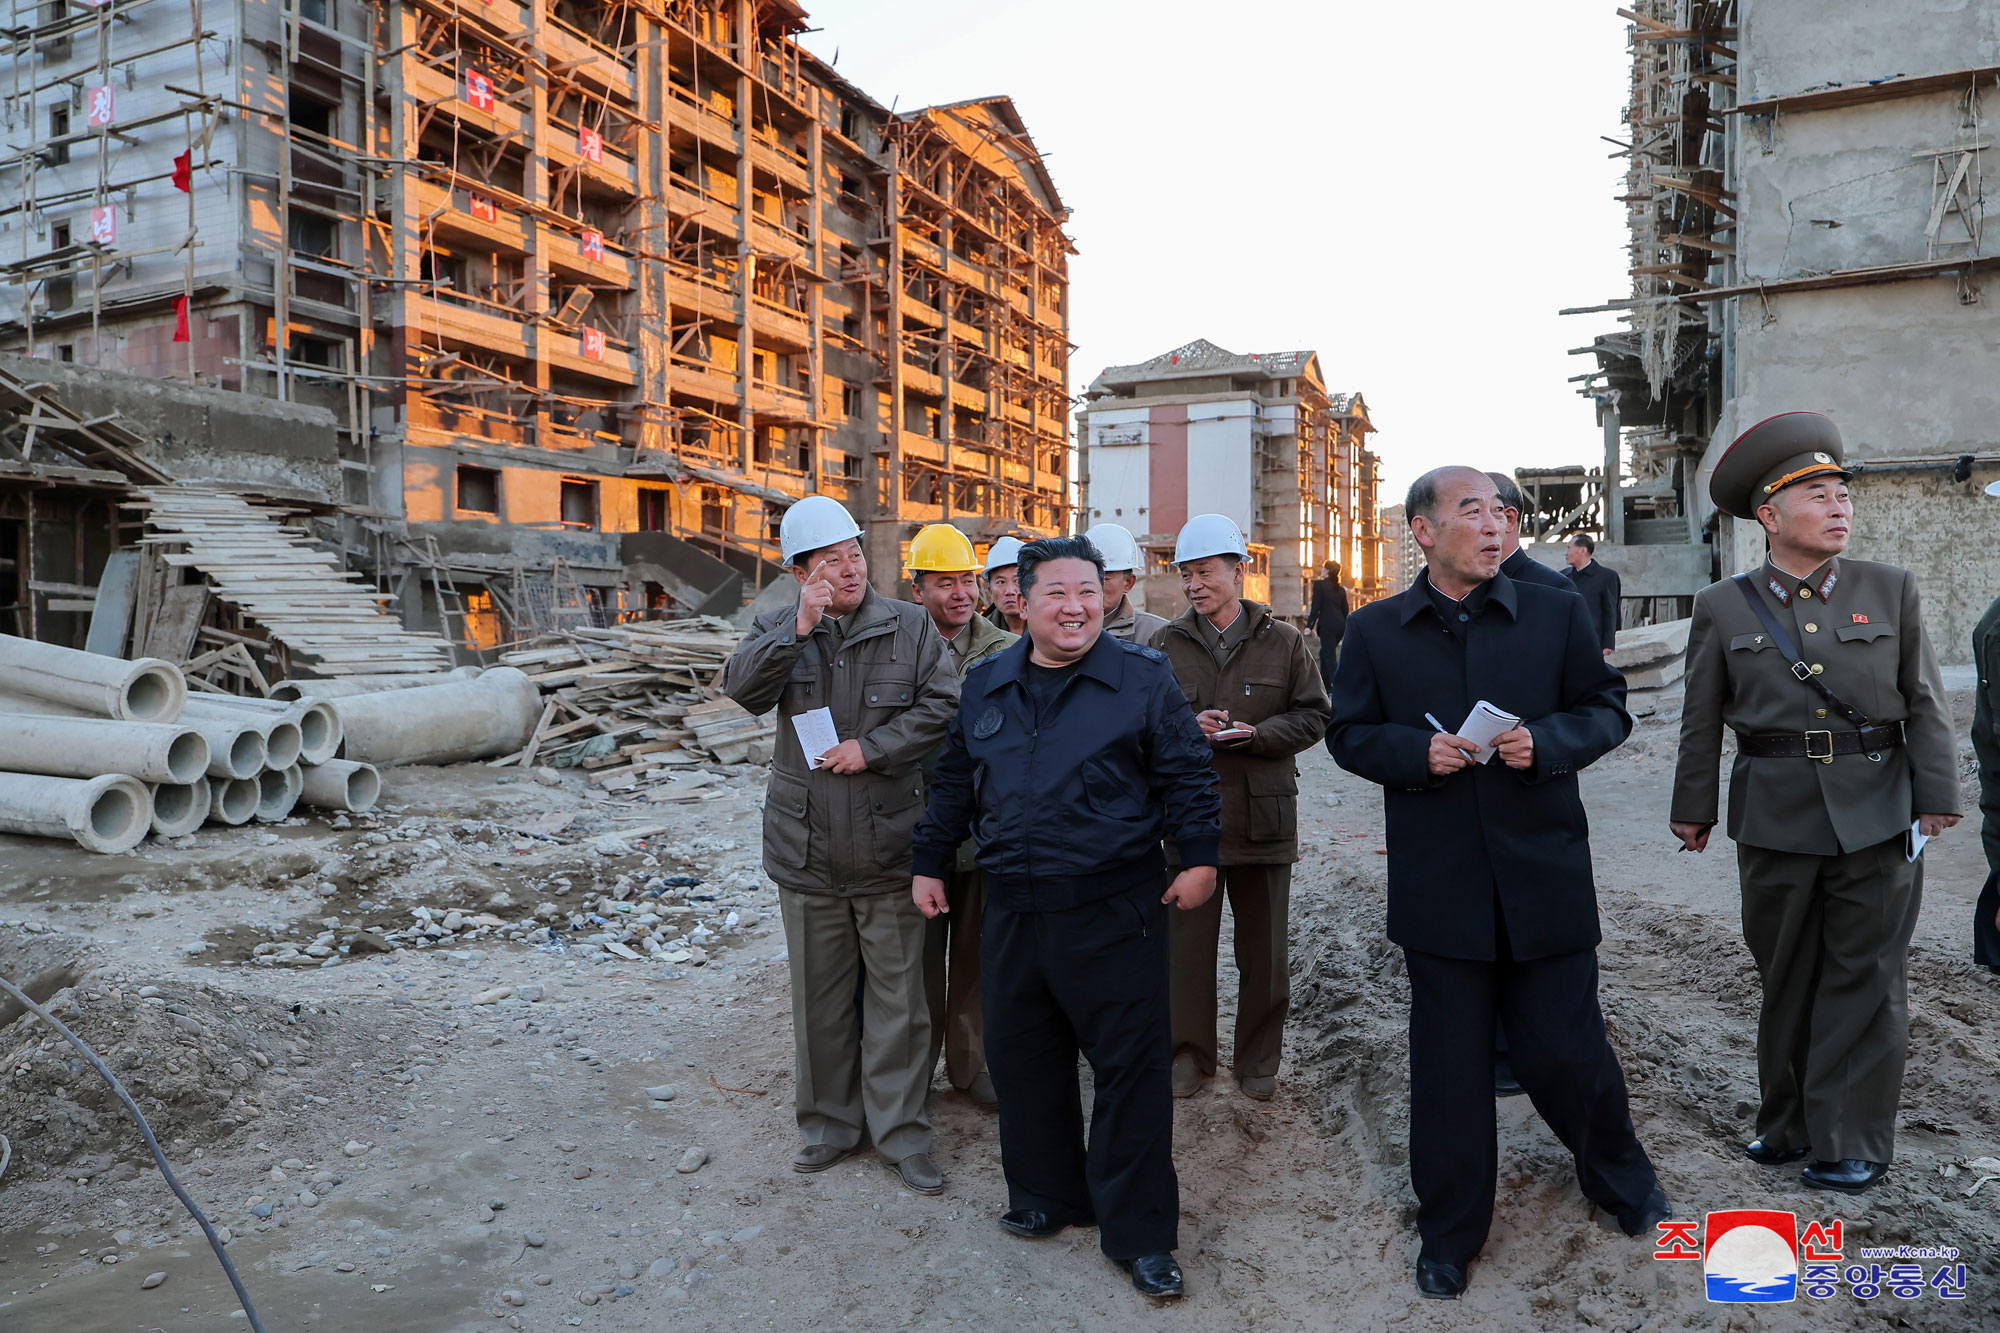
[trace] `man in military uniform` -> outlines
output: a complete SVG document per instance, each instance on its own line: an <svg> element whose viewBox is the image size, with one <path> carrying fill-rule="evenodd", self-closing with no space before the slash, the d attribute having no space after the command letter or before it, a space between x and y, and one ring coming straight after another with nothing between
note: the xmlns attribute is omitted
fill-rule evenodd
<svg viewBox="0 0 2000 1333"><path fill-rule="evenodd" d="M957 706L961 686L949 653L922 607L880 597L868 583L860 529L838 501L816 494L794 503L780 523L781 553L800 589L797 603L760 615L722 670L723 692L753 714L779 713L763 825L765 871L777 883L790 967L796 1060L795 1116L804 1143L792 1161L796 1172L823 1171L856 1151L865 1133L910 1190L931 1195L943 1191L928 1117L930 1016L922 980L926 918L908 898L912 831L925 809L923 762L940 744ZM793 718L829 709L840 743L809 757Z"/></svg>
<svg viewBox="0 0 2000 1333"><path fill-rule="evenodd" d="M983 1107L997 1103L985 1062L979 947L987 881L975 858L975 844L969 840L959 848L954 869L945 879L949 910L927 922L924 956L925 985L932 1021L928 1069L934 1069L941 1048L945 1056L948 1082ZM907 563L914 595L946 643L961 682L969 668L1011 646L1019 637L977 615L979 563L969 539L953 525L940 523L924 527L911 542ZM927 774L934 771L936 752L926 762Z"/></svg>
<svg viewBox="0 0 2000 1333"><path fill-rule="evenodd" d="M1844 558L1852 515L1839 430L1820 413L1790 412L1764 421L1737 438L1716 466L1709 489L1718 510L1764 527L1770 555L1760 568L1705 588L1696 598L1687 652L1686 701L1669 826L1687 850L1702 852L1717 817L1719 756L1724 725L1737 735L1728 814L1728 835L1737 843L1745 937L1759 968L1763 991L1757 1042L1762 1102L1747 1156L1766 1166L1811 1158L1802 1176L1808 1186L1857 1193L1881 1178L1894 1155L1894 1126L1907 1047L1906 956L1921 897L1921 863L1908 857L1911 828L1932 836L1958 822L1956 747L1937 659L1924 628L1916 579L1905 569Z"/></svg>
<svg viewBox="0 0 2000 1333"><path fill-rule="evenodd" d="M1102 523L1093 526L1083 534L1104 559L1104 633L1123 642L1149 645L1154 637L1168 622L1163 618L1135 607L1129 594L1137 584L1141 561L1136 540L1129 530L1118 524Z"/></svg>
<svg viewBox="0 0 2000 1333"><path fill-rule="evenodd" d="M1975 906L1974 935L1974 962L2000 972L2000 599L1996 599L1975 627L1972 642L1977 681L1971 736L1978 764L1982 843L1990 872ZM1986 495L2000 500L2000 481L1987 486Z"/></svg>

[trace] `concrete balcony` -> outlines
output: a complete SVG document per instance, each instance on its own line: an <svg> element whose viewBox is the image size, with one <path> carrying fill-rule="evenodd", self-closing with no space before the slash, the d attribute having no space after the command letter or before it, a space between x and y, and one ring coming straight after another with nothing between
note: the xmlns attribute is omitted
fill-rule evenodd
<svg viewBox="0 0 2000 1333"><path fill-rule="evenodd" d="M606 339L601 359L586 355L583 349L583 330L545 328L540 331L540 345L551 367L625 386L637 384L637 356L629 347L615 340Z"/></svg>
<svg viewBox="0 0 2000 1333"><path fill-rule="evenodd" d="M668 96L665 101L666 119L669 126L685 129L706 144L723 150L733 157L739 154L739 142L736 123L732 117L705 103L695 100L683 89L668 83Z"/></svg>
<svg viewBox="0 0 2000 1333"><path fill-rule="evenodd" d="M567 66L566 75L580 83L592 85L633 105L638 102L638 81L636 68L605 46L550 14L537 33L538 46L551 66Z"/></svg>
<svg viewBox="0 0 2000 1333"><path fill-rule="evenodd" d="M532 355L531 333L522 312L467 297L451 298L413 292L400 296L389 294L377 298L378 320L401 303L400 319L393 320L428 339L437 339L448 345L474 346L521 359Z"/></svg>
<svg viewBox="0 0 2000 1333"><path fill-rule="evenodd" d="M600 261L588 259L583 255L581 235L546 227L542 233L542 245L551 268L585 278L599 286L613 286L628 290L636 286L636 260L606 242L603 251L604 259Z"/></svg>
<svg viewBox="0 0 2000 1333"><path fill-rule="evenodd" d="M677 268L669 267L667 274L668 300L673 307L721 319L732 324L740 323L740 305L738 293L731 287L715 279L695 277Z"/></svg>
<svg viewBox="0 0 2000 1333"><path fill-rule="evenodd" d="M809 349L812 343L810 318L805 314L760 297L753 300L752 306L754 313L753 326L757 333L758 345L782 346L790 350L801 351Z"/></svg>
<svg viewBox="0 0 2000 1333"><path fill-rule="evenodd" d="M524 254L530 250L529 226L524 216L507 211L507 206L495 201L497 220L489 222L472 215L470 191L451 189L439 183L419 178L414 183L415 206L419 217L432 219L431 225L439 234L450 238L473 241L501 250Z"/></svg>
<svg viewBox="0 0 2000 1333"><path fill-rule="evenodd" d="M780 145L753 134L751 138L751 159L753 166L769 172L778 179L802 193L812 193L812 181L806 160Z"/></svg>
<svg viewBox="0 0 2000 1333"><path fill-rule="evenodd" d="M553 166L580 168L585 177L603 186L636 197L639 192L637 167L633 159L607 143L602 148L602 162L592 162L582 157L579 129L551 120L537 145Z"/></svg>
<svg viewBox="0 0 2000 1333"><path fill-rule="evenodd" d="M752 411L759 416L775 417L804 422L818 420L809 397L804 391L757 380L753 385L750 402Z"/></svg>
<svg viewBox="0 0 2000 1333"><path fill-rule="evenodd" d="M702 362L693 358L677 355L672 358L669 371L669 392L677 396L685 394L714 402L734 404L741 401L740 381L734 367Z"/></svg>
<svg viewBox="0 0 2000 1333"><path fill-rule="evenodd" d="M929 462L942 466L945 458L945 446L943 442L905 429L899 435L899 449L903 457Z"/></svg>
<svg viewBox="0 0 2000 1333"><path fill-rule="evenodd" d="M498 137L513 136L526 137L529 131L530 113L496 98L492 112L481 110L465 99L464 79L458 70L433 68L423 64L408 52L400 60L404 90L413 100L438 104L464 124L484 130Z"/></svg>

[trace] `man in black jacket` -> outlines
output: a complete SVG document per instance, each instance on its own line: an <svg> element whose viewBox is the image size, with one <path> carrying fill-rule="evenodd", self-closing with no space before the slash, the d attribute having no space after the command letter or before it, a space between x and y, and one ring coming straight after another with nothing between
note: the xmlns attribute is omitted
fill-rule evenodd
<svg viewBox="0 0 2000 1333"><path fill-rule="evenodd" d="M1602 659L1581 601L1554 589L1519 583L1500 573L1502 512L1490 478L1469 468L1446 468L1424 475L1410 490L1405 509L1429 567L1408 590L1355 613L1335 682L1328 746L1339 765L1386 788L1389 938L1404 949L1411 990L1411 1170L1422 1242L1415 1275L1422 1295L1456 1298L1490 1228L1498 1156L1492 1078L1495 1017L1505 1018L1516 1075L1545 1120L1574 1155L1581 1190L1638 1237L1672 1212L1632 1128L1621 1067L1606 1038L1597 996L1598 923L1586 824L1575 775L1629 734L1622 679ZM1426 713L1456 725L1482 699L1524 720L1492 740L1493 754L1427 724Z"/></svg>
<svg viewBox="0 0 2000 1333"><path fill-rule="evenodd" d="M1493 471L1486 474L1494 484L1497 496L1505 514L1502 524L1502 561L1499 571L1516 582L1533 583L1568 591L1576 591L1567 575L1537 561L1523 552L1520 541L1520 525L1525 499L1514 479L1503 472Z"/></svg>
<svg viewBox="0 0 2000 1333"><path fill-rule="evenodd" d="M1316 633L1319 641L1318 655L1322 686L1330 687L1336 666L1338 649L1349 613L1347 592L1340 582L1340 565L1331 559L1324 563L1322 577L1314 581L1308 615L1305 627L1307 633Z"/></svg>
<svg viewBox="0 0 2000 1333"><path fill-rule="evenodd" d="M914 834L914 898L927 917L947 909L943 880L964 837L973 835L989 887L981 944L987 1063L999 1101L999 1134L1010 1207L999 1221L1012 1234L1039 1239L1076 1225L1098 1225L1101 1247L1147 1296L1180 1296L1184 1285L1177 1262L1178 1188L1172 1161L1168 905L1197 908L1215 891L1221 806L1209 746L1163 653L1102 634L1102 560L1086 538L1048 538L1023 545L1018 563L1028 634L1019 643L969 669L937 768L927 815ZM1079 1050L1092 1065L1096 1089L1086 1151L1076 1066ZM1169 882L1161 842L1172 836L1184 869Z"/></svg>
<svg viewBox="0 0 2000 1333"><path fill-rule="evenodd" d="M1616 572L1594 560L1595 540L1587 534L1577 534L1570 539L1564 555L1569 566L1567 575L1576 592L1584 598L1604 656L1608 656L1614 651L1621 618L1620 600L1622 595L1621 580Z"/></svg>

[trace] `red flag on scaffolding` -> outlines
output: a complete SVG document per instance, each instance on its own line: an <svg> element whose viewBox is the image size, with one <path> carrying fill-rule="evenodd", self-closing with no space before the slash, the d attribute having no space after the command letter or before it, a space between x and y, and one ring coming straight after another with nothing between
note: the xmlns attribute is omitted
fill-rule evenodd
<svg viewBox="0 0 2000 1333"><path fill-rule="evenodd" d="M172 183L177 190L192 194L192 172L191 149L173 158Z"/></svg>
<svg viewBox="0 0 2000 1333"><path fill-rule="evenodd" d="M191 341L189 309L189 299L185 294L174 298L174 305L176 324L172 341L176 343L186 343Z"/></svg>

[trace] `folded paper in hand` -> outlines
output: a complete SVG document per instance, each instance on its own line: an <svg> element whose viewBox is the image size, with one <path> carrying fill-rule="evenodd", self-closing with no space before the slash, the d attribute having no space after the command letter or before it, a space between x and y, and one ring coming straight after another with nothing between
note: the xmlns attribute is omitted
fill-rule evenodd
<svg viewBox="0 0 2000 1333"><path fill-rule="evenodd" d="M1485 764L1496 754L1492 743L1496 737L1520 725L1522 719L1499 708L1487 701L1481 699L1472 709L1457 734L1481 747L1476 756L1476 762Z"/></svg>
<svg viewBox="0 0 2000 1333"><path fill-rule="evenodd" d="M799 738L808 768L815 769L820 766L826 754L841 743L829 708L822 707L797 714L791 720Z"/></svg>

